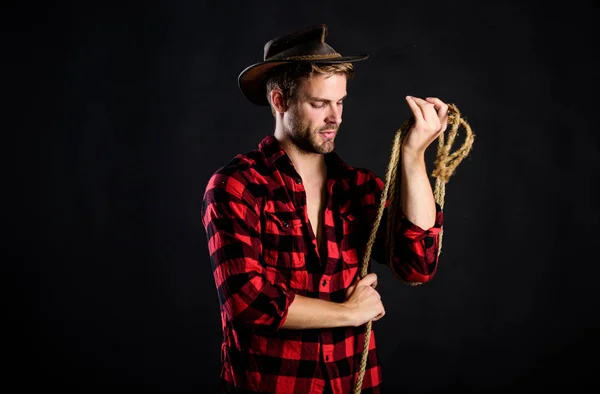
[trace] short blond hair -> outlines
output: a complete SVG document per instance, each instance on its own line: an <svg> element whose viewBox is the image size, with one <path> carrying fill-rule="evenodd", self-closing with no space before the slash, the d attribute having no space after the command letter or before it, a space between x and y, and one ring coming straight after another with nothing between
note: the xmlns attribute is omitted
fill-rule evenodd
<svg viewBox="0 0 600 394"><path fill-rule="evenodd" d="M310 80L314 74L320 74L329 76L334 74L345 75L348 79L352 79L354 75L354 67L352 63L330 63L326 64L312 63L292 63L277 67L271 71L271 75L267 78L266 88L267 100L271 106L271 110L274 116L275 112L270 97L270 93L273 89L277 88L281 90L287 106L295 99L296 92L303 78Z"/></svg>

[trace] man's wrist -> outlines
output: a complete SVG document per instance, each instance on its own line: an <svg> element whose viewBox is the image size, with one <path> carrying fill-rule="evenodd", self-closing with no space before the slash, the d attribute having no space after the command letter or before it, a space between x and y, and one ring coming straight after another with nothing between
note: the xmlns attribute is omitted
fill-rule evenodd
<svg viewBox="0 0 600 394"><path fill-rule="evenodd" d="M404 168L421 167L425 165L425 157L424 152L419 152L408 149L401 149L401 158L402 164Z"/></svg>
<svg viewBox="0 0 600 394"><path fill-rule="evenodd" d="M354 327L357 326L356 317L356 312L354 308L346 301L342 303L337 304L340 306L341 310L341 314L344 326L350 326Z"/></svg>

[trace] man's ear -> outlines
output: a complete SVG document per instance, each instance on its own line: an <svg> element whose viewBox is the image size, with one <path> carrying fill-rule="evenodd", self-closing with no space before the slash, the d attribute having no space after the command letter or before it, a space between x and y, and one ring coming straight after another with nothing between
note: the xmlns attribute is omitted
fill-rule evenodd
<svg viewBox="0 0 600 394"><path fill-rule="evenodd" d="M275 88L270 91L270 102L271 100L273 110L276 112L282 113L286 111L287 109L286 101L284 97L283 93L280 88Z"/></svg>

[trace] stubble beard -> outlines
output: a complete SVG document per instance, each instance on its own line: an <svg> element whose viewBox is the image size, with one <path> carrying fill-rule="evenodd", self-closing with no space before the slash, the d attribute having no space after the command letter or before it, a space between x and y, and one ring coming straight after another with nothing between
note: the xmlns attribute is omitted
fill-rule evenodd
<svg viewBox="0 0 600 394"><path fill-rule="evenodd" d="M333 151L335 147L334 140L322 141L319 132L326 130L333 129L338 130L337 126L326 125L320 128L311 130L310 126L302 123L296 111L292 110L290 114L289 123L289 136L293 143L301 150L307 153L327 154Z"/></svg>

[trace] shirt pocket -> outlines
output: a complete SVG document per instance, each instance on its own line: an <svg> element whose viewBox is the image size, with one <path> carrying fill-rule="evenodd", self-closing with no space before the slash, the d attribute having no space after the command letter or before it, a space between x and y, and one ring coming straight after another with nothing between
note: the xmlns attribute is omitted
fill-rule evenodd
<svg viewBox="0 0 600 394"><path fill-rule="evenodd" d="M350 211L340 213L342 221L341 248L341 254L343 262L347 265L354 266L358 265L359 259L359 250L362 250L363 246L360 242L364 242L362 235L363 231L361 223L356 214Z"/></svg>
<svg viewBox="0 0 600 394"><path fill-rule="evenodd" d="M262 232L263 256L266 264L278 268L289 269L303 267L305 266L306 245L304 240L302 228L303 224L302 219L294 212L270 212L264 211L264 229Z"/></svg>

